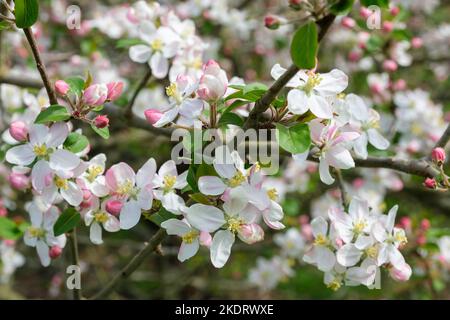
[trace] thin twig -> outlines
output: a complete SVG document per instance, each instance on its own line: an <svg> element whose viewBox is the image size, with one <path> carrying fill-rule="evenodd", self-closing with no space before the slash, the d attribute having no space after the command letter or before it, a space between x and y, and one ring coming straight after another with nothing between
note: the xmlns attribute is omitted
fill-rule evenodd
<svg viewBox="0 0 450 320"><path fill-rule="evenodd" d="M156 250L166 236L165 230L159 229L141 251L137 253L125 267L121 271L117 273L111 281L106 285L96 294L90 300L97 300L106 298L110 294L114 291L121 281L127 278L140 266L147 256Z"/></svg>
<svg viewBox="0 0 450 320"><path fill-rule="evenodd" d="M348 197L344 183L344 181L340 169L335 168L335 173L336 179L341 195L341 199L344 210L346 210L348 206Z"/></svg>
<svg viewBox="0 0 450 320"><path fill-rule="evenodd" d="M57 98L53 86L50 81L44 64L41 58L39 50L33 33L30 27L23 29L28 42L31 48L37 68L39 72L48 95L50 103L53 105L57 104Z"/></svg>
<svg viewBox="0 0 450 320"><path fill-rule="evenodd" d="M74 228L72 232L68 234L69 246L70 244L71 263L72 265L79 266L79 257L78 250L77 233L76 228ZM76 300L81 300L82 298L81 289L78 289L74 288L73 291L73 299Z"/></svg>
<svg viewBox="0 0 450 320"><path fill-rule="evenodd" d="M148 66L146 72L146 73L139 83L137 88L136 89L125 110L125 117L129 119L131 119L133 114L132 111L133 106L138 96L142 89L146 86L152 75L152 71Z"/></svg>

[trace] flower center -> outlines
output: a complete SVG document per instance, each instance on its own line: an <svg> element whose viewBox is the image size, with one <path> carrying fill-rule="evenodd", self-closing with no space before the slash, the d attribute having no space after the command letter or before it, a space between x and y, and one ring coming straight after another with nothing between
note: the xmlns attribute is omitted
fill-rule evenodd
<svg viewBox="0 0 450 320"><path fill-rule="evenodd" d="M319 74L310 73L307 81L306 84L302 87L300 88L303 90L309 95L316 86L319 85L322 80L322 79Z"/></svg>
<svg viewBox="0 0 450 320"><path fill-rule="evenodd" d="M341 281L339 279L335 278L333 281L328 284L327 283L327 288L332 289L330 290L337 291L339 288L340 290L341 285Z"/></svg>
<svg viewBox="0 0 450 320"><path fill-rule="evenodd" d="M108 219L108 217L107 213L102 211L99 211L95 213L94 216L95 221L99 222L100 223L106 223Z"/></svg>
<svg viewBox="0 0 450 320"><path fill-rule="evenodd" d="M68 190L69 188L67 179L59 178L61 177L56 176L55 179L55 184L59 189Z"/></svg>
<svg viewBox="0 0 450 320"><path fill-rule="evenodd" d="M45 144L41 144L43 145L36 145L33 147L33 151L37 157L43 157L47 155L48 154L48 150Z"/></svg>
<svg viewBox="0 0 450 320"><path fill-rule="evenodd" d="M200 58L196 58L194 59L189 61L185 63L186 68L199 69L202 67L202 60Z"/></svg>
<svg viewBox="0 0 450 320"><path fill-rule="evenodd" d="M363 232L367 225L365 221L364 220L360 220L354 224L353 231L356 234L361 234Z"/></svg>
<svg viewBox="0 0 450 320"><path fill-rule="evenodd" d="M46 231L44 229L33 227L29 227L28 231L31 237L36 238L41 238L45 236Z"/></svg>
<svg viewBox="0 0 450 320"><path fill-rule="evenodd" d="M245 180L246 178L241 171L238 170L234 176L229 180L229 186L233 188L238 186L242 184Z"/></svg>
<svg viewBox="0 0 450 320"><path fill-rule="evenodd" d="M271 200L276 201L278 197L278 193L276 189L277 188L272 188L268 190L267 193L268 196Z"/></svg>
<svg viewBox="0 0 450 320"><path fill-rule="evenodd" d="M172 83L167 87L166 88L166 92L167 96L174 98L177 102L178 103L180 103L182 100L182 98L178 90L177 84L176 83Z"/></svg>
<svg viewBox="0 0 450 320"><path fill-rule="evenodd" d="M150 47L151 47L153 51L161 51L163 47L163 42L159 39L155 39L150 43Z"/></svg>
<svg viewBox="0 0 450 320"><path fill-rule="evenodd" d="M132 195L137 192L136 191L134 188L134 186L131 180L127 179L122 185L121 184L117 190L117 194L118 194L121 196Z"/></svg>
<svg viewBox="0 0 450 320"><path fill-rule="evenodd" d="M176 176L169 175L165 175L167 176L164 176L163 183L164 187L163 188L165 193L170 192L173 188L176 182L177 178Z"/></svg>
<svg viewBox="0 0 450 320"><path fill-rule="evenodd" d="M366 255L370 258L375 259L378 255L378 247L376 246L372 246L368 248L365 251Z"/></svg>
<svg viewBox="0 0 450 320"><path fill-rule="evenodd" d="M327 246L329 242L328 238L325 236L321 234L317 235L317 236L314 241L314 244L320 246Z"/></svg>
<svg viewBox="0 0 450 320"><path fill-rule="evenodd" d="M232 217L227 220L227 229L232 232L235 233L237 233L241 227L243 224L244 226L244 221L238 218Z"/></svg>
<svg viewBox="0 0 450 320"><path fill-rule="evenodd" d="M95 165L90 167L89 167L87 175L87 180L92 183L103 171L103 168L100 166Z"/></svg>
<svg viewBox="0 0 450 320"><path fill-rule="evenodd" d="M398 232L395 233L394 237L395 241L399 242L400 244L401 245L406 244L408 242L406 237L403 232L398 231Z"/></svg>
<svg viewBox="0 0 450 320"><path fill-rule="evenodd" d="M193 230L183 235L182 238L183 242L190 244L195 240L196 240L199 234L198 231Z"/></svg>

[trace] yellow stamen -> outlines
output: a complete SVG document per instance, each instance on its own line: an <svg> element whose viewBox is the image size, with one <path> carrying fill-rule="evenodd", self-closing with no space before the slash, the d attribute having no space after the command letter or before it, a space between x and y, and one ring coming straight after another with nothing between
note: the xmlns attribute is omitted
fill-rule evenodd
<svg viewBox="0 0 450 320"><path fill-rule="evenodd" d="M99 211L95 213L94 216L95 221L99 222L100 223L106 223L108 220L108 216L106 212Z"/></svg>
<svg viewBox="0 0 450 320"><path fill-rule="evenodd" d="M399 232L396 232L394 237L396 241L400 243L400 245L403 245L407 243L408 242L406 237L403 232L397 231Z"/></svg>
<svg viewBox="0 0 450 320"><path fill-rule="evenodd" d="M335 279L336 280L334 280L327 285L327 288L332 289L330 290L337 291L339 288L340 290L341 285L340 281L339 281Z"/></svg>
<svg viewBox="0 0 450 320"><path fill-rule="evenodd" d="M353 232L356 234L361 234L366 227L367 225L365 221L363 220L361 220L354 224Z"/></svg>
<svg viewBox="0 0 450 320"><path fill-rule="evenodd" d="M69 188L67 179L59 178L61 177L56 176L55 179L55 184L59 189L68 190Z"/></svg>
<svg viewBox="0 0 450 320"><path fill-rule="evenodd" d="M168 192L172 190L176 182L177 178L176 176L166 175L165 177L164 175L163 183L164 187L163 188L165 192Z"/></svg>
<svg viewBox="0 0 450 320"><path fill-rule="evenodd" d="M324 246L328 245L329 241L327 237L321 234L319 234L314 241L314 244L320 246Z"/></svg>
<svg viewBox="0 0 450 320"><path fill-rule="evenodd" d="M370 258L375 259L378 255L378 247L376 246L372 246L368 248L365 251L366 255Z"/></svg>
<svg viewBox="0 0 450 320"><path fill-rule="evenodd" d="M271 200L276 201L278 197L278 193L276 189L274 188L272 188L268 190L267 193L268 196Z"/></svg>
<svg viewBox="0 0 450 320"><path fill-rule="evenodd" d="M133 184L131 180L127 179L122 185L121 184L117 190L117 194L122 195L120 196L130 195L133 190Z"/></svg>
<svg viewBox="0 0 450 320"><path fill-rule="evenodd" d="M318 85L319 85L322 80L320 74L315 74L311 72L308 76L309 76L307 81L305 85L301 88L308 94Z"/></svg>
<svg viewBox="0 0 450 320"><path fill-rule="evenodd" d="M29 233L31 237L36 238L41 238L41 237L45 236L45 230L44 230L40 228L33 227L29 227L28 230Z"/></svg>
<svg viewBox="0 0 450 320"><path fill-rule="evenodd" d="M47 145L41 144L43 145L37 145L33 147L33 151L37 157L43 157L47 155L48 154L48 150L46 146Z"/></svg>
<svg viewBox="0 0 450 320"><path fill-rule="evenodd" d="M236 218L232 217L233 218L229 218L227 222L227 229L230 231L234 233L237 233L241 227L244 223L241 219Z"/></svg>
<svg viewBox="0 0 450 320"><path fill-rule="evenodd" d="M87 180L92 183L103 171L103 168L100 166L95 165L90 167L89 167L87 175Z"/></svg>
<svg viewBox="0 0 450 320"><path fill-rule="evenodd" d="M183 243L184 242L190 244L195 240L198 238L199 234L197 231L191 231L182 236Z"/></svg>
<svg viewBox="0 0 450 320"><path fill-rule="evenodd" d="M150 43L150 47L151 47L153 51L161 51L163 47L163 42L159 39L155 39Z"/></svg>
<svg viewBox="0 0 450 320"><path fill-rule="evenodd" d="M229 181L229 186L233 188L238 186L242 184L246 179L246 177L241 173L243 172L237 171L235 175Z"/></svg>

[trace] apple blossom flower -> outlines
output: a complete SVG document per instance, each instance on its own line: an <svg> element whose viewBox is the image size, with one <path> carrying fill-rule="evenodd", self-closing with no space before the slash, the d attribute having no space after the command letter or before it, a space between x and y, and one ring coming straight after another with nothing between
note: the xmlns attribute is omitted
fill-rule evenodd
<svg viewBox="0 0 450 320"><path fill-rule="evenodd" d="M64 249L66 242L66 238L65 233L55 238L53 231L54 224L58 218L59 214L59 209L53 206L48 210L43 213L34 202L27 204L27 210L30 215L31 221L31 226L28 227L25 232L24 239L25 244L31 247L35 247L37 251L41 264L45 267L49 266L51 259L49 254L50 248L48 247L58 246Z"/></svg>
<svg viewBox="0 0 450 320"><path fill-rule="evenodd" d="M13 188L17 190L26 190L30 185L30 180L28 176L22 173L18 172L13 172L9 175L8 179L11 186Z"/></svg>
<svg viewBox="0 0 450 320"><path fill-rule="evenodd" d="M165 77L169 70L169 64L168 60L176 55L180 41L179 36L168 27L162 26L158 28L150 21L142 21L139 26L139 32L140 38L146 42L146 44L140 44L130 47L129 54L132 61L139 63L146 63L148 62L153 74L156 78L161 79Z"/></svg>
<svg viewBox="0 0 450 320"><path fill-rule="evenodd" d="M174 121L179 116L178 122L179 122L188 126L192 126L194 122L201 114L204 104L202 100L195 98L191 98L197 88L198 84L188 77L180 75L175 82L173 82L166 88L166 92L169 97L170 105L164 112L164 114L157 122L153 124L156 127L162 127Z"/></svg>
<svg viewBox="0 0 450 320"><path fill-rule="evenodd" d="M281 248L282 254L293 258L300 257L304 251L306 245L305 240L303 236L297 228L290 228L284 233L276 234L274 237L274 242Z"/></svg>
<svg viewBox="0 0 450 320"><path fill-rule="evenodd" d="M142 210L148 210L152 208L153 202L153 185L152 181L155 175L156 169L156 161L152 158L146 162L136 174L130 166L123 162L112 166L106 173L105 177L107 186L115 198L124 202L124 204L120 212L120 228L127 230L135 226L140 220Z"/></svg>
<svg viewBox="0 0 450 320"><path fill-rule="evenodd" d="M295 114L303 114L310 110L316 117L324 119L331 119L333 116L332 107L326 98L335 96L343 91L348 86L348 77L341 70L335 69L328 73L321 74L310 71L306 72L301 70L287 83L286 87L294 88L289 91L287 98L288 102L288 109ZM276 81L286 70L276 63L271 70L271 75Z"/></svg>
<svg viewBox="0 0 450 320"><path fill-rule="evenodd" d="M213 60L209 60L203 67L203 74L200 79L200 83L197 92L200 98L204 100L212 103L216 102L219 98L223 97L227 90L228 82L227 76L225 70L221 69L218 63Z"/></svg>
<svg viewBox="0 0 450 320"><path fill-rule="evenodd" d="M108 95L108 89L107 85L103 84L93 84L86 89L84 90L82 99L85 104L91 106L99 106L103 104L104 104L107 99Z"/></svg>
<svg viewBox="0 0 450 320"><path fill-rule="evenodd" d="M105 154L98 154L88 161L83 161L75 171L74 174L77 178L77 183L78 183L93 194L98 197L104 197L108 195L109 191L106 185L106 180L104 175L106 163L106 158Z"/></svg>
<svg viewBox="0 0 450 320"><path fill-rule="evenodd" d="M176 235L182 238L182 243L179 250L178 257L178 261L182 262L194 256L198 251L200 243L199 239L200 237L200 232L191 226L186 219L181 220L175 219L171 219L164 221L160 226L165 229L168 235Z"/></svg>
<svg viewBox="0 0 450 320"><path fill-rule="evenodd" d="M116 232L120 230L120 223L118 219L113 215L107 212L106 207L105 209L106 202L104 202L100 205L99 199L95 197L94 202L89 211L84 214L84 221L86 226L90 226L90 238L91 242L98 245L103 243L102 236L102 226L106 231L111 232Z"/></svg>
<svg viewBox="0 0 450 320"><path fill-rule="evenodd" d="M167 210L171 212L176 214L180 214L181 210L185 208L184 201L180 196L176 194L176 190L180 190L187 186L187 180L186 182L187 175L187 171L179 175L178 174L176 166L174 160L169 160L162 165L158 171L158 173L154 175L153 183L155 198L161 201L162 206Z"/></svg>

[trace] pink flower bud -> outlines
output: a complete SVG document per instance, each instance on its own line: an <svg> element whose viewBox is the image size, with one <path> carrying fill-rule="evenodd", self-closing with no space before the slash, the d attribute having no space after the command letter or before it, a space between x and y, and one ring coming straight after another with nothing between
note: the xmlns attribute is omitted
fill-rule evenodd
<svg viewBox="0 0 450 320"><path fill-rule="evenodd" d="M358 189L362 188L365 184L365 183L364 179L360 178L356 178L352 183L353 187L356 187L354 188Z"/></svg>
<svg viewBox="0 0 450 320"><path fill-rule="evenodd" d="M58 95L65 96L69 90L70 88L69 84L62 80L59 80L55 82L55 89Z"/></svg>
<svg viewBox="0 0 450 320"><path fill-rule="evenodd" d="M101 105L106 101L108 94L108 89L106 85L102 84L95 84L90 86L84 91L83 96L83 102L87 105L93 106L97 106Z"/></svg>
<svg viewBox="0 0 450 320"><path fill-rule="evenodd" d="M392 88L396 91L402 91L406 89L407 85L406 81L403 79L398 79L398 80L394 82Z"/></svg>
<svg viewBox="0 0 450 320"><path fill-rule="evenodd" d="M366 7L361 7L359 11L359 13L361 17L366 19L370 17L372 15L372 11Z"/></svg>
<svg viewBox="0 0 450 320"><path fill-rule="evenodd" d="M405 229L411 229L412 223L412 221L410 217L402 217L400 220L400 225Z"/></svg>
<svg viewBox="0 0 450 320"><path fill-rule="evenodd" d="M427 231L431 226L431 224L429 220L427 219L423 219L421 222L420 227L423 231Z"/></svg>
<svg viewBox="0 0 450 320"><path fill-rule="evenodd" d="M94 119L94 123L97 128L101 129L109 126L109 120L107 116L105 115L99 115Z"/></svg>
<svg viewBox="0 0 450 320"><path fill-rule="evenodd" d="M219 64L213 60L209 60L203 67L203 74L200 79L199 89L197 91L199 97L205 101L214 102L221 98L225 93L227 89L228 85L228 79L226 74L224 70L220 68Z"/></svg>
<svg viewBox="0 0 450 320"><path fill-rule="evenodd" d="M156 109L148 109L144 112L147 122L148 122L152 125L154 125L162 118L163 114L163 113Z"/></svg>
<svg viewBox="0 0 450 320"><path fill-rule="evenodd" d="M302 0L289 0L289 5L292 9L296 10L299 10L301 7Z"/></svg>
<svg viewBox="0 0 450 320"><path fill-rule="evenodd" d="M354 50L349 52L348 57L349 61L354 62L356 62L360 60L362 55L360 51L359 51Z"/></svg>
<svg viewBox="0 0 450 320"><path fill-rule="evenodd" d="M431 189L435 189L437 185L436 180L433 178L426 178L424 182L424 186Z"/></svg>
<svg viewBox="0 0 450 320"><path fill-rule="evenodd" d="M341 21L341 25L344 27L351 29L355 27L356 23L355 20L349 17L344 17Z"/></svg>
<svg viewBox="0 0 450 320"><path fill-rule="evenodd" d="M412 273L411 267L406 263L405 263L400 266L390 268L389 272L391 277L395 280L398 281L408 281Z"/></svg>
<svg viewBox="0 0 450 320"><path fill-rule="evenodd" d="M6 246L13 247L15 245L16 241L10 239L7 239L3 240L3 242Z"/></svg>
<svg viewBox="0 0 450 320"><path fill-rule="evenodd" d="M421 48L423 45L423 41L422 39L418 37L414 37L413 39L412 37L411 43L412 47L416 49Z"/></svg>
<svg viewBox="0 0 450 320"><path fill-rule="evenodd" d="M265 15L264 21L265 27L267 27L269 29L274 30L278 29L280 25L280 21L279 18L273 15L267 15L266 17Z"/></svg>
<svg viewBox="0 0 450 320"><path fill-rule="evenodd" d="M395 72L398 68L398 66L396 62L390 59L383 61L383 69L388 72Z"/></svg>
<svg viewBox="0 0 450 320"><path fill-rule="evenodd" d="M16 140L20 142L26 141L28 137L28 129L26 124L22 121L15 121L10 124L9 131L10 135Z"/></svg>
<svg viewBox="0 0 450 320"><path fill-rule="evenodd" d="M390 31L391 33L394 28L394 26L393 22L389 21L385 21L383 24L382 28L383 30L384 31L389 33Z"/></svg>
<svg viewBox="0 0 450 320"><path fill-rule="evenodd" d="M109 200L106 204L105 208L107 212L115 216L118 216L120 213L123 206L123 204L121 201L115 200Z"/></svg>
<svg viewBox="0 0 450 320"><path fill-rule="evenodd" d="M28 188L30 184L30 178L25 175L21 173L14 172L9 175L9 182L12 188L22 191Z"/></svg>
<svg viewBox="0 0 450 320"><path fill-rule="evenodd" d="M439 147L432 150L432 160L436 162L436 163L440 165L444 163L446 159L445 149Z"/></svg>
<svg viewBox="0 0 450 320"><path fill-rule="evenodd" d="M264 238L264 232L262 228L257 224L255 223L251 223L253 224L246 224L241 227L238 232L238 237L244 242L248 244L253 244L257 242L262 241Z"/></svg>
<svg viewBox="0 0 450 320"><path fill-rule="evenodd" d="M8 212L6 208L4 207L0 207L0 217L4 217L7 216Z"/></svg>
<svg viewBox="0 0 450 320"><path fill-rule="evenodd" d="M118 99L122 93L124 85L124 83L122 82L111 82L107 84L108 92L107 96L107 100L112 101L114 101Z"/></svg>
<svg viewBox="0 0 450 320"><path fill-rule="evenodd" d="M92 195L91 191L90 191L86 189L84 189L83 192L83 200L85 200L86 201L91 199Z"/></svg>
<svg viewBox="0 0 450 320"><path fill-rule="evenodd" d="M202 231L200 234L199 240L201 245L208 247L210 247L212 243L212 238L210 234L210 233Z"/></svg>
<svg viewBox="0 0 450 320"><path fill-rule="evenodd" d="M392 16L397 16L400 12L400 8L396 6L392 6L394 7L390 8L390 12Z"/></svg>
<svg viewBox="0 0 450 320"><path fill-rule="evenodd" d="M416 243L421 246L425 245L427 243L427 239L425 235L423 234L419 234L421 235L418 235L416 239Z"/></svg>
<svg viewBox="0 0 450 320"><path fill-rule="evenodd" d="M49 251L49 255L51 259L55 259L59 257L62 253L62 248L58 246L54 245L56 246L52 246Z"/></svg>

